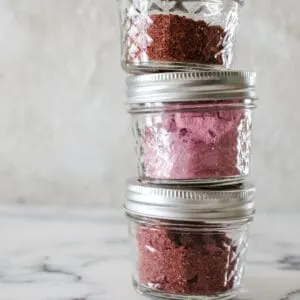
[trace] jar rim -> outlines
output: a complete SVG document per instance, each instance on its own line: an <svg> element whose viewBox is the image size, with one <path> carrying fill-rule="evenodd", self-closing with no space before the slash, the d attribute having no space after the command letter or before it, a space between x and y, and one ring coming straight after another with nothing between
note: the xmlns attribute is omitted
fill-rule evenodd
<svg viewBox="0 0 300 300"><path fill-rule="evenodd" d="M158 186L150 183L143 183L137 180L131 180L127 182L126 199L124 209L127 214L153 218L176 220L190 221L202 219L215 219L222 220L247 218L253 215L255 211L254 204L254 199L255 189L254 185L247 183L241 184L234 186L218 188L215 187L205 188L197 186L172 186L162 185Z"/></svg>
<svg viewBox="0 0 300 300"><path fill-rule="evenodd" d="M159 102L198 101L211 99L216 100L241 99L246 99L257 100L256 89L255 91L256 76L255 72L228 70L221 70L219 71L176 72L170 73L157 73L133 76L127 77L127 95L129 104L155 102Z"/></svg>
<svg viewBox="0 0 300 300"><path fill-rule="evenodd" d="M253 222L254 214L241 218L225 219L213 219L207 220L209 219L190 220L186 221L187 220L170 219L154 217L148 217L132 214L126 212L127 218L132 221L141 225L150 226L148 225L160 227L162 226L170 228L188 228L193 231L198 231L199 229L204 230L211 230L219 227L223 229L226 228L230 228L239 227L240 225L252 223Z"/></svg>

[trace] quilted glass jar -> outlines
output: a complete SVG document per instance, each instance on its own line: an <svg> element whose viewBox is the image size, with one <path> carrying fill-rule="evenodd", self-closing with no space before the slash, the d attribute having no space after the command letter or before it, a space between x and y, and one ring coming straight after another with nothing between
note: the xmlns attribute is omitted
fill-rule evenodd
<svg viewBox="0 0 300 300"><path fill-rule="evenodd" d="M235 32L238 22L238 13L241 1L233 0L123 0L119 0L121 21L122 61L123 68L128 72L135 73L156 72L166 70L173 70L197 68L212 68L229 67L232 61Z"/></svg>
<svg viewBox="0 0 300 300"><path fill-rule="evenodd" d="M137 163L139 176L142 180L158 183L175 184L188 183L208 185L233 184L243 181L249 175L251 147L252 110L255 106L256 97L254 88L255 74L245 72L223 71L221 72L175 73L165 73L136 76L128 79L128 94L129 110L132 116L132 126L136 144Z"/></svg>
<svg viewBox="0 0 300 300"><path fill-rule="evenodd" d="M129 234L132 250L133 272L133 283L136 290L140 293L154 298L183 300L188 299L200 300L219 299L232 299L239 291L243 277L248 241L248 230L254 214L254 187L248 184L222 190L181 188L147 185L132 181L128 186L125 207L129 223Z"/></svg>

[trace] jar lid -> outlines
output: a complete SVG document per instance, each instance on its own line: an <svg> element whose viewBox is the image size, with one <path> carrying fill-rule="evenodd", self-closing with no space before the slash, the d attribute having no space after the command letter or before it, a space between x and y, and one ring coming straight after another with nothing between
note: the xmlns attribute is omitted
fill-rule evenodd
<svg viewBox="0 0 300 300"><path fill-rule="evenodd" d="M194 101L217 100L240 99L256 100L256 93L255 89L256 73L252 72L238 71L226 71L213 71L191 72L159 73L134 76L130 76L127 80L127 88L128 104L156 102L163 102Z"/></svg>
<svg viewBox="0 0 300 300"><path fill-rule="evenodd" d="M251 184L241 184L233 187L211 188L201 188L194 186L180 186L155 185L141 182L137 180L130 180L127 185L126 198L127 200L124 206L126 213L138 216L172 220L193 221L205 219L222 220L245 219L253 215L255 211L254 204L254 199L255 187Z"/></svg>

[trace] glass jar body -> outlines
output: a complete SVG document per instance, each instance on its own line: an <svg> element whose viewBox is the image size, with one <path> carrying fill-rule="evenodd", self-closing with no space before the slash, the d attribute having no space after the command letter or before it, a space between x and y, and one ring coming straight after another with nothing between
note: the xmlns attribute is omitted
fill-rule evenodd
<svg viewBox="0 0 300 300"><path fill-rule="evenodd" d="M135 106L131 111L133 132L135 138L138 170L139 176L142 180L157 183L175 184L186 183L193 183L206 185L239 183L244 180L249 173L251 146L252 109L244 104L242 100L226 100L220 101L170 103L166 104L160 103Z"/></svg>
<svg viewBox="0 0 300 300"><path fill-rule="evenodd" d="M238 17L239 3L234 0L180 0L176 1L162 0L119 0L121 21L122 61L123 68L128 72L135 73L156 72L160 71L198 68L210 69L230 66L233 55L233 46Z"/></svg>
<svg viewBox="0 0 300 300"><path fill-rule="evenodd" d="M208 221L202 222L163 221L152 219L129 217L129 229L132 248L132 255L134 271L133 282L137 291L145 295L167 299L230 299L237 294L241 285L247 247L249 221L213 223Z"/></svg>

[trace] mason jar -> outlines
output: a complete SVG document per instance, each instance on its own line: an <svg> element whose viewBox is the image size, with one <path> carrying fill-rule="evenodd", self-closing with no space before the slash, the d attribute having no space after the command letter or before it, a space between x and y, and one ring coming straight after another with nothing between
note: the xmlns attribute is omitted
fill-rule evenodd
<svg viewBox="0 0 300 300"><path fill-rule="evenodd" d="M133 73L143 73L147 72L193 68L214 68L229 67L232 61L235 32L238 22L238 14L242 1L234 0L119 0L121 36L122 64L125 71Z"/></svg>
<svg viewBox="0 0 300 300"><path fill-rule="evenodd" d="M168 299L191 299L195 300L222 299L232 299L238 292L241 286L245 264L245 259L248 243L248 230L254 214L254 185L246 184L224 189L201 189L194 187L184 187L184 188L146 184L136 181L132 181L128 183L125 208L129 223L129 237L132 249L133 275L133 285L138 292L147 296Z"/></svg>
<svg viewBox="0 0 300 300"><path fill-rule="evenodd" d="M255 83L255 74L250 72L232 71L212 71L214 72L180 73L163 73L135 76L128 78L128 99L129 111L132 116L132 127L135 140L139 178L143 180L156 183L177 184L185 183L211 185L230 184L242 182L249 174L251 146L252 111L256 104Z"/></svg>

